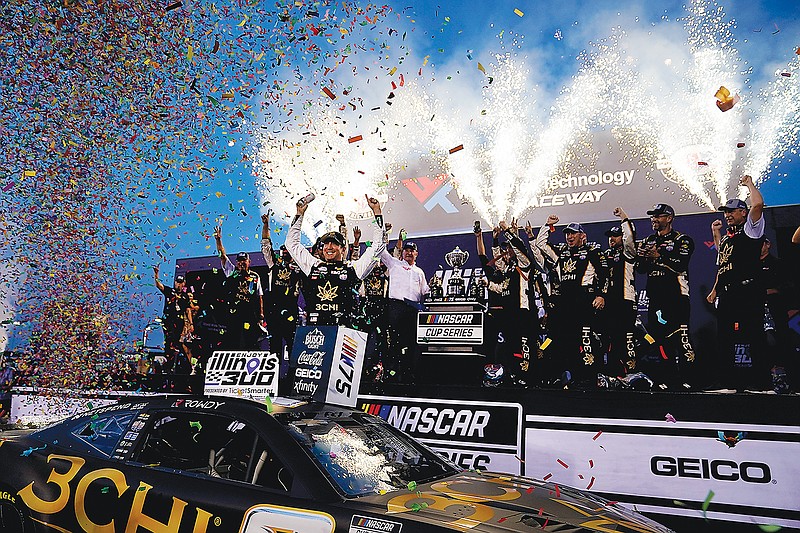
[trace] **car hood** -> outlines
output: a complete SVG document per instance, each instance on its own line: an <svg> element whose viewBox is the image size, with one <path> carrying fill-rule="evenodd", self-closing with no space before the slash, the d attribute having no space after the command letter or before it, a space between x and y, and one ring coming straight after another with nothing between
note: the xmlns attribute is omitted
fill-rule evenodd
<svg viewBox="0 0 800 533"><path fill-rule="evenodd" d="M529 531L545 529L555 531L591 531L670 532L671 530L637 513L584 491L526 478L490 473L466 472L431 483L415 485L411 483L407 491L397 491L358 499L363 502L379 505L390 516L441 526L462 531Z"/></svg>

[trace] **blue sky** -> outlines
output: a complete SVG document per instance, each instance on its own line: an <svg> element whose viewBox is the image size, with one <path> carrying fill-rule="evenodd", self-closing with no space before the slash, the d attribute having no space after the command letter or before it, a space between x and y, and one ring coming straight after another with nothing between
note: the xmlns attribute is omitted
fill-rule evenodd
<svg viewBox="0 0 800 533"><path fill-rule="evenodd" d="M181 30L165 30L162 47L177 60L172 70L164 68L146 97L164 100L163 130L175 133L142 146L138 137L124 153L102 153L114 182L84 200L95 203L106 193L112 202L97 208L105 237L97 237L117 262L116 295L138 310L116 334L136 339L147 321L160 312L160 296L152 284L151 266L161 263L162 281L171 284L173 264L180 258L213 254L212 228L221 221L228 251L259 249L260 214L273 207L275 228L285 225L294 199L310 189L329 195L333 190L380 193L383 180L390 181L419 159L436 158L438 130L421 131L434 118L414 116L414 109L438 109L438 119L464 135L483 110L503 111L503 101L488 101L489 90L503 85L511 75L519 74L522 89L508 95L508 105L526 118L520 124L536 134L546 131L558 117L573 117L558 109L572 98L605 107L596 86L579 84L589 65L613 52L630 61L620 73L634 79L664 76L648 90L653 98L680 101L697 81L716 86L727 83L744 98L738 111L711 116L727 120L737 112L744 132L755 128L759 121L784 124L780 133L759 134L761 151L779 145L778 156L748 163L761 170L767 203L797 203L800 196L795 180L798 121L770 115L777 108L792 108L800 74L781 79L780 73L797 67L800 26L796 2L694 2L711 14L722 8L721 25L694 25L700 40L705 33L725 55L719 68L730 67L730 72L704 74L677 67L689 57L683 2L516 1L512 2L389 2L389 10L353 1L329 6L307 1L299 8L287 3L285 10L296 16L290 32L269 6L255 9L241 2L191 3L163 16L182 17ZM5 268L16 275L13 250L39 250L42 245L35 224L16 226L14 209L3 219ZM5 286L6 318L19 310L16 292L56 290L16 279L13 290ZM342 150L373 147L366 135L376 131L397 140L387 151L372 157ZM340 179L335 170L355 159L369 169L362 181ZM98 117L90 126L112 129L124 137L127 127L102 116L99 109L80 110ZM11 184L30 167L0 160L0 176ZM51 102L70 94L74 81L48 87L42 98ZM13 202L39 210L23 188L11 188L3 193ZM326 224L340 204L318 202L316 217ZM789 84L784 96L756 97L777 82ZM21 58L27 47L45 46L39 34L12 51ZM34 111L28 101L19 104L15 116L23 120ZM344 142L354 133L364 133L363 145ZM269 47L257 48L262 35L272 36ZM695 117L669 117L673 122L692 121ZM490 144L494 132L478 132ZM324 93L324 87L337 95L333 101ZM144 105L134 98L125 108ZM116 158L131 163L123 171ZM126 58L141 66L142 56ZM45 207L57 213L59 201ZM131 127L131 139L142 130ZM620 83L623 92L634 87Z"/></svg>

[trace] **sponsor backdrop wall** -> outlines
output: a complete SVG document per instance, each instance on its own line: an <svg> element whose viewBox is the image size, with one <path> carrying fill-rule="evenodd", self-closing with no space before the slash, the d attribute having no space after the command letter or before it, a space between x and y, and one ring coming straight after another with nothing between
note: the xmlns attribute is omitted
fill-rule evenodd
<svg viewBox="0 0 800 533"><path fill-rule="evenodd" d="M721 395L660 393L556 391L416 386L412 389L398 386L364 385L359 398L359 408L380 417L432 447L464 468L520 474L593 491L646 512L678 515L702 519L704 501L709 500L706 514L709 518L800 528L800 416L796 410L797 397L757 395Z"/></svg>

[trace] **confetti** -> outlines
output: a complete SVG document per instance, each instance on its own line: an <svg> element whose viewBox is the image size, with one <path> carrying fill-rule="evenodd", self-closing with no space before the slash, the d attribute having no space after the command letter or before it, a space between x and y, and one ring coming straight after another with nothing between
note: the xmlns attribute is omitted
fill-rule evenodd
<svg viewBox="0 0 800 533"><path fill-rule="evenodd" d="M450 149L449 152L451 154L463 150L464 147L463 144L461 144L457 146Z"/></svg>
<svg viewBox="0 0 800 533"><path fill-rule="evenodd" d="M334 100L336 99L336 95L328 88L327 87L323 87L322 89L323 93L327 96L332 100Z"/></svg>
<svg viewBox="0 0 800 533"><path fill-rule="evenodd" d="M181 7L183 5L181 1L177 1L169 5L165 8L165 11L168 12Z"/></svg>
<svg viewBox="0 0 800 533"><path fill-rule="evenodd" d="M602 434L603 433L602 431L598 431L592 438L593 441L597 440Z"/></svg>
<svg viewBox="0 0 800 533"><path fill-rule="evenodd" d="M358 135L356 136L355 136L348 138L348 143L354 143L362 140L362 135Z"/></svg>
<svg viewBox="0 0 800 533"><path fill-rule="evenodd" d="M665 416L665 419L667 422L676 423L676 418L675 420L674 416L669 413L668 412Z"/></svg>
<svg viewBox="0 0 800 533"><path fill-rule="evenodd" d="M701 507L703 516L707 521L707 518L706 513L709 507L711 501L715 494L712 490L709 490L709 491Z"/></svg>
<svg viewBox="0 0 800 533"><path fill-rule="evenodd" d="M524 13L520 10L517 8L515 8L514 11L515 14L520 17L523 17Z"/></svg>
<svg viewBox="0 0 800 533"><path fill-rule="evenodd" d="M716 93L715 96L717 100L716 104L719 109L724 112L730 110L735 104L739 102L740 98L738 94L732 95L729 90L725 86L721 86Z"/></svg>

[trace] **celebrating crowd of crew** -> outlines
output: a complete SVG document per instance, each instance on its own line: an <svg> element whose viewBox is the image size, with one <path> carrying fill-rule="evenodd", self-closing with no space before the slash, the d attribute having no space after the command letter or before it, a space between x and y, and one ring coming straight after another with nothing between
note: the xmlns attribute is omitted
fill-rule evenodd
<svg viewBox="0 0 800 533"><path fill-rule="evenodd" d="M749 192L750 206L736 198L720 207L728 226L725 232L719 219L710 227L718 252L716 282L707 300L717 306L718 372L713 379L697 375L696 356L689 333L690 314L688 268L695 247L692 238L673 227L675 212L671 205L657 204L648 212L654 233L638 241L634 225L620 206L612 212L621 222L607 231L608 250L588 241L581 223L571 222L556 232L559 217L550 214L540 229L500 221L492 231L491 256L487 252L479 222L475 228L476 247L484 275L470 294L487 305L483 351L488 361L481 381L487 386L549 387L587 389L598 387L689 391L710 383L727 390L789 390L784 367L789 341L785 304L776 296L775 267L764 232L763 199L749 175L739 181ZM360 228L353 227L353 242L349 245L344 217L338 214L339 230L327 232L308 250L300 241L303 217L313 196L299 201L283 247L273 249L268 213L262 216L262 252L270 274L267 295L246 251L238 253L234 264L227 255L217 226L215 239L225 277L217 315L224 317L218 341L211 349L248 350L265 348L280 354L291 353L297 325L342 325L369 332L363 379L413 383L421 369L415 317L428 299L441 297L442 279L427 277L417 264L418 248L402 231L390 253L388 247L391 224L384 224L379 201L366 197L372 214L366 251L362 250ZM176 276L174 289L162 286L155 269L156 284L165 296L164 325L168 356L177 370L179 360L187 361L186 369L205 353L193 353L196 317L203 312L184 287L187 280ZM639 320L634 275L646 276L647 322ZM771 326L779 347L767 351L766 334ZM655 353L648 363L643 362L642 351Z"/></svg>

